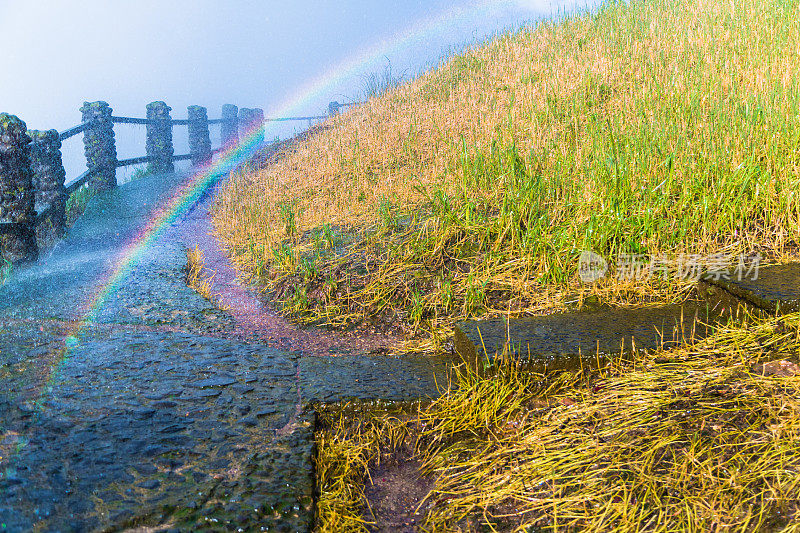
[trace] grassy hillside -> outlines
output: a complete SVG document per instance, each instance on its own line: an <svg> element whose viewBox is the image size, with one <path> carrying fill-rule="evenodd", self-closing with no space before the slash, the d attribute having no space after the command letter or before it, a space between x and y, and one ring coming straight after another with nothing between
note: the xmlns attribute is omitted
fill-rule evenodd
<svg viewBox="0 0 800 533"><path fill-rule="evenodd" d="M672 276L629 281L610 276L593 285L581 285L576 274L580 250L593 250L612 261L626 253L668 257L759 252L778 262L797 255L800 244L800 1L792 0L605 2L597 12L520 30L472 50L336 119L273 165L231 178L219 197L214 225L239 265L277 292L289 311L304 319L346 325L363 319L401 322L423 339L440 340L456 318L493 313L541 312L578 303L589 295L618 305L684 297L691 283ZM445 395L411 415L333 413L317 433L318 531L366 531L371 516L364 488L375 465L410 445L435 483L423 508L425 531L800 531L800 468L798 408L800 344L800 314L785 317L728 324L697 345L644 354L578 375L569 372L534 375L504 364L480 374L463 369Z"/></svg>
<svg viewBox="0 0 800 533"><path fill-rule="evenodd" d="M329 128L307 140L271 167L233 177L219 194L214 226L238 264L275 290L289 311L304 319L343 325L362 320L401 321L413 332L443 332L458 317L504 312L538 312L568 305L591 292L603 300L623 304L644 299L671 300L683 296L689 284L675 278L623 281L612 276L590 287L580 285L576 275L579 251L592 250L613 261L621 253L663 255L759 252L777 260L797 251L800 221L800 9L796 0L718 2L653 0L606 4L594 13L521 29L454 57L427 74L330 121Z"/></svg>

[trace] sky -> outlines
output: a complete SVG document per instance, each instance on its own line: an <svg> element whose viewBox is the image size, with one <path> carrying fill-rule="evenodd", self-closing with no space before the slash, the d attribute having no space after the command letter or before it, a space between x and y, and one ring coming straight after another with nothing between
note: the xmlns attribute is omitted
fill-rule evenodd
<svg viewBox="0 0 800 533"><path fill-rule="evenodd" d="M449 52L483 40L500 31L568 11L590 7L596 0L328 0L302 1L242 0L25 0L0 0L0 29L4 51L0 56L0 111L20 116L31 129L65 129L80 122L79 109L84 101L105 100L112 106L115 115L144 117L146 103L162 99L173 108L172 118L185 118L187 105L207 106L210 119L219 117L222 104L264 108L267 117L324 115L329 101L357 101L363 92L366 76L390 67L393 74L408 79L438 63ZM116 126L119 158L144 155L145 127ZM83 171L81 136L65 141L64 151L68 180ZM308 125L307 121L272 125L267 130L267 138L286 137ZM175 154L187 152L185 128L175 127ZM212 125L212 145L219 136Z"/></svg>

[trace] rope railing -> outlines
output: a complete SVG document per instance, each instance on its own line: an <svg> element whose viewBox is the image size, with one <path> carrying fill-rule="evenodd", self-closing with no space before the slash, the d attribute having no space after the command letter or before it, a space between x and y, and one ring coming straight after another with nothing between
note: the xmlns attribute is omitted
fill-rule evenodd
<svg viewBox="0 0 800 533"><path fill-rule="evenodd" d="M86 185L98 190L116 187L116 169L144 163L154 172L173 172L176 161L191 161L195 167L211 162L213 156L238 143L240 137L245 135L256 141L264 142L264 122L323 120L340 113L341 109L362 103L330 103L327 115L265 118L260 108L242 108L229 104L222 106L222 118L208 119L206 108L199 106L189 106L187 119L173 119L170 115L171 108L162 101L148 103L146 118L114 116L108 102L85 102L81 108L82 122L61 132L54 130L27 130L26 124L16 116L0 113L0 190L15 191L14 195L0 195L0 256L14 264L29 262L38 258L38 240L64 236L66 229L66 202L69 196ZM114 128L118 123L147 126L146 155L123 159L117 157ZM61 153L61 142L82 133L87 170L67 183ZM174 156L172 129L176 126L187 126L189 131L189 153ZM211 149L209 126L220 124L221 146Z"/></svg>

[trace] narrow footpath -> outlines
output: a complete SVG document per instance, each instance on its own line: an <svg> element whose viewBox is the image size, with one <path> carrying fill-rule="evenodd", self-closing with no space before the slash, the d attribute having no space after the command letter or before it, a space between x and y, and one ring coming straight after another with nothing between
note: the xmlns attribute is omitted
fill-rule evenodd
<svg viewBox="0 0 800 533"><path fill-rule="evenodd" d="M65 239L35 265L17 272L0 293L0 531L310 531L313 527L315 406L354 399L404 401L438 396L453 360L442 357L383 355L396 339L373 332L346 334L296 326L273 311L260 295L242 284L211 234L210 196L201 199L165 228L153 223L154 217L180 187L184 175L152 175L96 197ZM653 308L578 311L518 319L467 320L456 325L454 347L460 358L480 360L506 348L533 369L581 368L634 347L654 350L702 338L743 306L754 313L770 315L800 310L800 263L764 267L750 280L703 279L698 285L697 300ZM215 275L212 293L225 311L186 286L186 249L202 249L209 272Z"/></svg>
<svg viewBox="0 0 800 533"><path fill-rule="evenodd" d="M207 198L147 244L126 269L118 269L142 241L155 210L170 198L185 176L157 175L137 180L95 198L64 240L32 267L17 273L0 291L0 499L1 531L307 531L313 527L314 482L313 461L314 404L352 399L408 400L438 395L436 383L445 381L446 360L378 355L386 338L344 336L298 328L274 314L268 320L257 296L240 285L211 237ZM225 296L238 298L229 314L185 286L186 249L197 245L204 249Z"/></svg>

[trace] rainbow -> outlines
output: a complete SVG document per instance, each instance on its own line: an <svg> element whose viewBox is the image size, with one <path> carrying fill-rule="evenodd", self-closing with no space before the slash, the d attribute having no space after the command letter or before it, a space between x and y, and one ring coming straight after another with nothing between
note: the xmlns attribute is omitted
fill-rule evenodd
<svg viewBox="0 0 800 533"><path fill-rule="evenodd" d="M148 222L115 259L115 265L80 312L84 316L71 328L65 339L62 352L49 370L44 386L34 403L41 413L44 397L73 350L79 346L82 333L88 325L96 321L97 316L111 297L124 282L140 260L170 225L189 210L213 184L252 156L261 145L261 138L270 138L269 123L263 131L259 128L242 136L238 144L219 152L216 160L203 168L198 169L186 179L169 200L153 213ZM513 2L493 0L484 0L446 10L436 15L420 21L400 33L358 50L297 89L292 96L269 110L269 116L281 116L300 112L339 85L373 65L382 57L409 49L413 44L429 37L454 23L473 20L494 10L512 4L535 11L544 12L536 0L517 0ZM21 440L17 452L25 445Z"/></svg>
<svg viewBox="0 0 800 533"><path fill-rule="evenodd" d="M479 0L469 4L450 8L442 11L437 14L417 22L404 30L379 41L358 49L346 58L328 68L317 76L298 88L292 97L273 108L269 112L277 114L297 111L313 103L320 104L320 97L331 92L337 86L376 66L381 59L394 54L401 53L458 23L470 23L510 5L536 12L544 11L538 0Z"/></svg>
<svg viewBox="0 0 800 533"><path fill-rule="evenodd" d="M156 211L143 229L116 261L116 265L98 293L89 303L83 323L92 322L107 300L123 282L145 252L162 234L169 225L190 209L211 185L250 157L261 146L262 130L256 129L243 135L238 144L219 153L215 161L191 175L166 203ZM269 110L269 116L282 116L300 112L324 94L329 93L338 85L355 76L381 57L406 50L414 43L423 40L455 22L472 20L509 3L496 0L480 0L467 5L454 7L443 11L436 15L420 21L403 31L357 51L297 89L292 96ZM516 0L531 9L537 8L532 0ZM69 337L68 343L75 347L78 336L74 334ZM270 138L268 125L263 134L265 138Z"/></svg>

